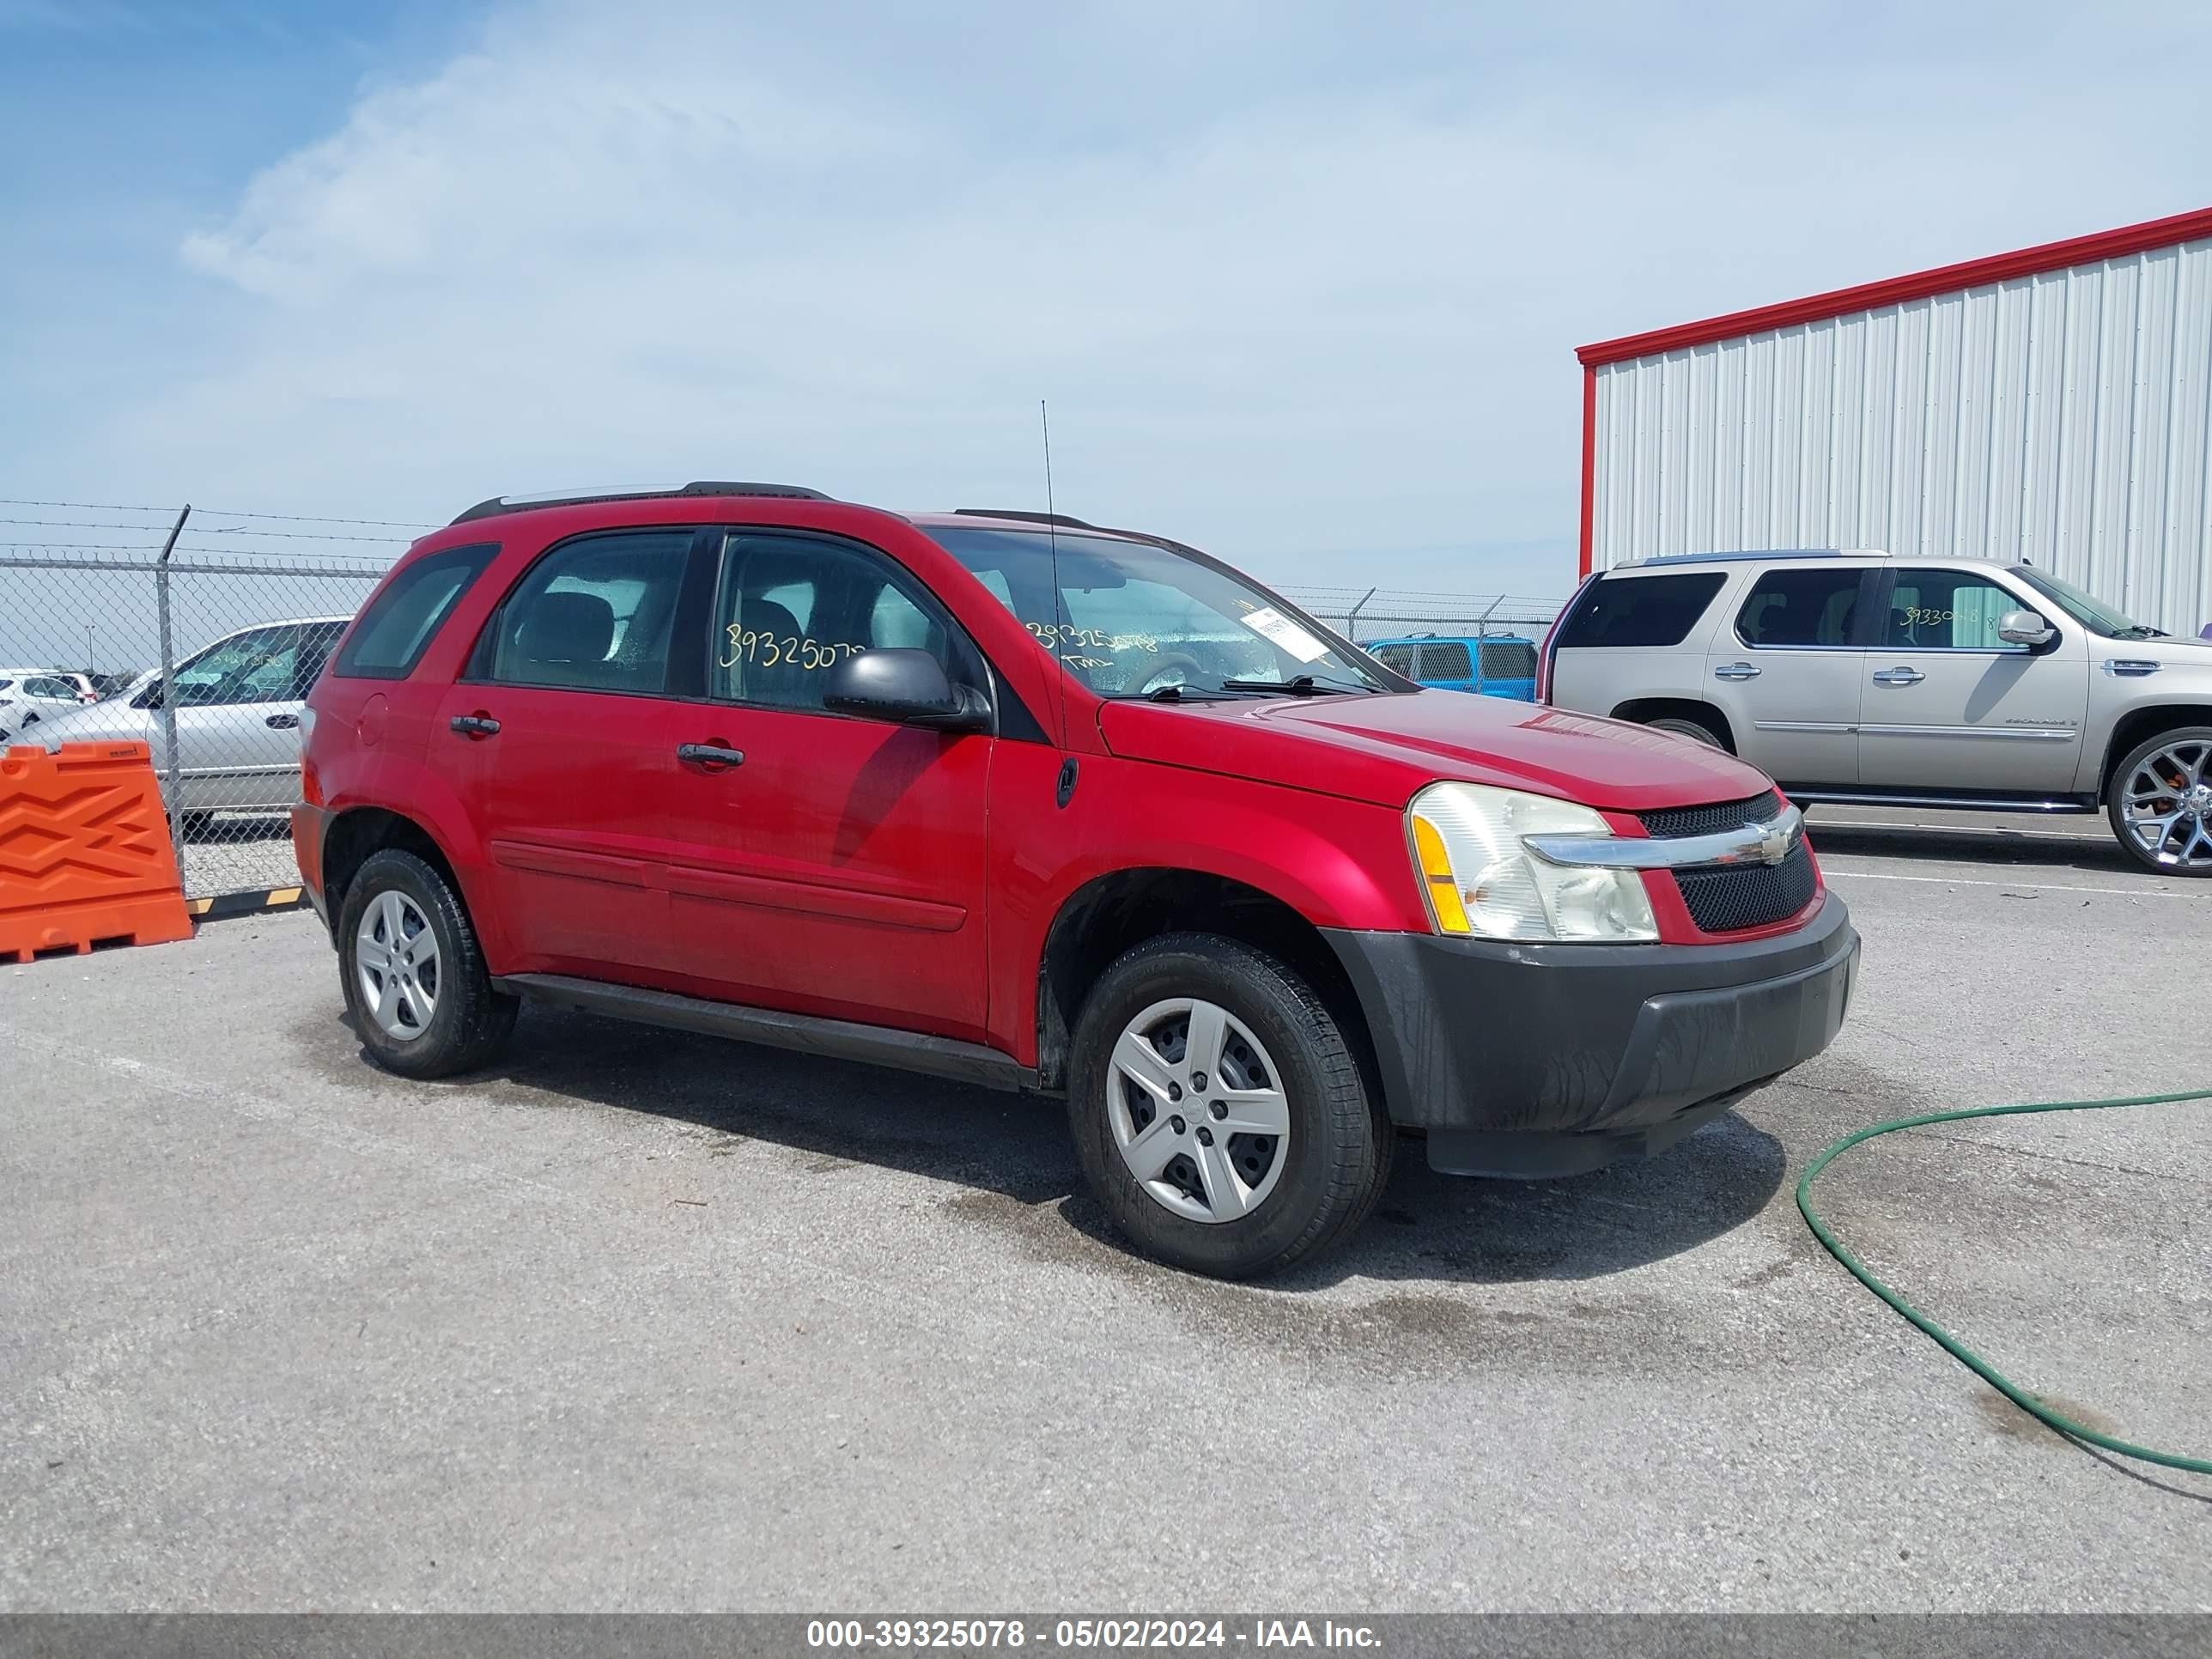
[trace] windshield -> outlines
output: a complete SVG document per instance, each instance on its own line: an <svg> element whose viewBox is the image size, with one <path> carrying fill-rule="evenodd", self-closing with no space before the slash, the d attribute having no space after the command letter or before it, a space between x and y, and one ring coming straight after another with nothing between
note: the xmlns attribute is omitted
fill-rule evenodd
<svg viewBox="0 0 2212 1659"><path fill-rule="evenodd" d="M2079 588L2028 566L2014 566L2010 571L2051 600L2075 620L2102 636L2118 638L2164 637L2164 631L2137 623Z"/></svg>
<svg viewBox="0 0 2212 1659"><path fill-rule="evenodd" d="M936 526L925 531L958 560L1091 690L1109 697L1172 696L1171 686L1194 696L1265 692L1274 687L1360 692L1383 690L1384 683L1364 658L1333 645L1287 604L1255 584L1206 562L1146 543L1091 535ZM1054 595L1055 540L1058 593Z"/></svg>

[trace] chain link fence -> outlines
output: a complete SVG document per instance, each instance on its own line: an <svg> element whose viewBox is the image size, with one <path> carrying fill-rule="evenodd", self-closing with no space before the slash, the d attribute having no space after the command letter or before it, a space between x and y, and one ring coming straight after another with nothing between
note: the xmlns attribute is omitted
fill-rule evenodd
<svg viewBox="0 0 2212 1659"><path fill-rule="evenodd" d="M419 526L383 521L35 501L0 501L0 522L62 539L0 543L0 744L139 739L150 746L188 897L200 898L289 886L299 879L289 838L289 808L298 798L301 701L345 624ZM1420 635L1540 638L1560 602L1513 595L1473 596L1408 590L1285 586L1284 596L1360 644Z"/></svg>
<svg viewBox="0 0 2212 1659"><path fill-rule="evenodd" d="M1284 586L1278 591L1309 613L1359 644L1428 635L1480 639L1511 635L1538 641L1560 611L1565 600L1503 594L1483 596L1376 588L1346 588Z"/></svg>
<svg viewBox="0 0 2212 1659"><path fill-rule="evenodd" d="M41 527L151 531L149 541L0 544L0 744L139 739L150 747L187 897L202 898L294 885L299 879L289 836L289 808L298 799L301 701L338 635L396 553L331 550L329 544L357 539L316 532L249 530L245 541L217 526L192 534L173 508L173 523L41 521ZM261 538L304 544L271 550Z"/></svg>

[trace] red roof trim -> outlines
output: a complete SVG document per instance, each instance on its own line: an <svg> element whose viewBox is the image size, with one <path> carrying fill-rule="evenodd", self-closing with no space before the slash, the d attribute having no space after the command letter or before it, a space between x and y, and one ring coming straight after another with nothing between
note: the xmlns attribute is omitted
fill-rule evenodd
<svg viewBox="0 0 2212 1659"><path fill-rule="evenodd" d="M1586 368L1829 319L2081 264L2130 255L2212 236L2212 207L2076 238L2063 240L1776 304L1583 346L1577 355Z"/></svg>

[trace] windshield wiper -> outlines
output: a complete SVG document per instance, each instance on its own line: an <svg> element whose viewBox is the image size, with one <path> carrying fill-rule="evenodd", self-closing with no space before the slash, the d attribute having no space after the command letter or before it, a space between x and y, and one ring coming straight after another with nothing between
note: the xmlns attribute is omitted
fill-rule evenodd
<svg viewBox="0 0 2212 1659"><path fill-rule="evenodd" d="M1139 700L1155 702L1204 701L1224 701L1219 694L1200 687L1181 683L1162 684L1139 695Z"/></svg>
<svg viewBox="0 0 2212 1659"><path fill-rule="evenodd" d="M2112 637L2118 638L2144 639L2160 638L2171 636L2166 631L2142 624L2133 624L2115 631Z"/></svg>
<svg viewBox="0 0 2212 1659"><path fill-rule="evenodd" d="M1273 693L1298 696L1307 696L1345 693L1368 693L1375 688L1361 684L1351 684L1321 678L1310 674L1300 674L1286 681L1236 678L1225 679L1219 684L1224 691Z"/></svg>

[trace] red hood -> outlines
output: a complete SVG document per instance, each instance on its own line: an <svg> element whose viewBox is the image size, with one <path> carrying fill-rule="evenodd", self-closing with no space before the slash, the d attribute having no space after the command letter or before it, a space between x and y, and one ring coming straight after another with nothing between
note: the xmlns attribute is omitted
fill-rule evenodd
<svg viewBox="0 0 2212 1659"><path fill-rule="evenodd" d="M1278 783L1399 808L1427 782L1445 779L1527 789L1598 808L1632 812L1745 799L1772 787L1763 773L1717 750L1642 726L1459 691L1430 690L1413 694L1260 699L1178 704L1109 701L1100 709L1101 732L1109 751L1119 757Z"/></svg>

